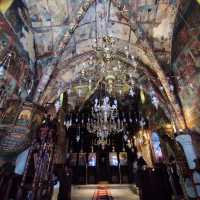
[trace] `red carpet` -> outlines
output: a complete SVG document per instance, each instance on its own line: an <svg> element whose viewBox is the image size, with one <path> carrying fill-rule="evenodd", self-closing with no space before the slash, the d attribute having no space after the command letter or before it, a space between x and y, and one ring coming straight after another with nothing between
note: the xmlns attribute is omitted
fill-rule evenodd
<svg viewBox="0 0 200 200"><path fill-rule="evenodd" d="M98 186L98 187L93 196L92 200L113 200L113 198L112 198L110 190L105 186Z"/></svg>

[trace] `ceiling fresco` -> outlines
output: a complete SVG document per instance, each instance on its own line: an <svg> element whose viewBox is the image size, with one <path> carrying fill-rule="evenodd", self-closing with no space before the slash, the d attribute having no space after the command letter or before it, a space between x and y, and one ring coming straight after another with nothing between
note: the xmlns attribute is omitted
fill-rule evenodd
<svg viewBox="0 0 200 200"><path fill-rule="evenodd" d="M33 46L33 34L30 27L31 23L30 24L29 18L28 11L22 3L15 1L16 2L6 1L8 2L3 1L3 7L1 7L2 13L0 13L0 48L1 70L7 71L5 72L1 71L1 73L5 73L5 76L0 78L0 97L1 95L0 103L0 107L2 107L5 101L10 98L14 98L15 99L19 97L24 100L30 94L34 84L34 76L35 70L34 66L35 58L35 52Z"/></svg>
<svg viewBox="0 0 200 200"><path fill-rule="evenodd" d="M194 128L196 125L196 129L200 130L199 122L200 118L200 103L199 105L200 100L199 98L200 90L200 37L199 39L200 34L199 21L200 23L199 16L199 7L195 7L195 4L190 8L194 15L188 15L186 19L187 19L187 24L183 24L180 32L176 35L176 39L173 45L174 58L173 67L174 74L176 78L177 82L177 88L178 92L183 108L187 122L188 128Z"/></svg>
<svg viewBox="0 0 200 200"><path fill-rule="evenodd" d="M59 67L63 66L67 70L66 64L62 61L92 50L91 45L92 47L93 40L98 39L99 44L103 35L109 34L118 39L122 40L121 44L123 47L125 42L135 44L137 40L137 37L131 27L130 22L121 16L121 11L113 4L118 4L118 2L102 1L82 1L59 1L59 4L55 1L40 1L36 3L33 1L24 1L29 9L30 16L32 20L32 25L35 32L36 49L36 53L43 63L45 72L44 79L48 78L46 74L51 74L51 70L46 67L51 68L52 62L47 58L54 56L57 51L59 55L60 47L64 49L62 59L59 59L59 64L56 62ZM156 2L158 1L121 1L120 7L123 9L131 8L126 12L133 17L140 26L142 31L148 39L149 44L155 48L156 56L164 63L169 63L170 59L170 43L174 17L176 2L172 1L170 4L163 1ZM78 23L74 22L77 16L81 15L82 10L81 6L85 7L88 3L88 9L84 15L83 19ZM76 29L73 35L69 37L70 38L66 45L63 46L63 37L68 39L68 35L74 25ZM39 91L44 89L46 81L41 80ZM145 55L141 49L141 54Z"/></svg>
<svg viewBox="0 0 200 200"><path fill-rule="evenodd" d="M183 88L186 80L190 73L196 72L196 68L190 66L199 66L198 56L199 58L198 43L199 32L195 29L192 33L187 23L187 26L181 25L180 20L183 24L183 17L190 16L191 14L191 1L167 0L56 0L40 0L36 1L32 0L23 0L19 1L14 1L2 10L1 23L6 23L12 34L11 38L5 29L0 28L0 55L4 55L10 47L11 41L15 40L17 45L15 55L22 58L23 62L16 59L16 63L21 63L19 69L23 69L15 72L14 80L18 83L19 87L13 87L17 95L23 94L22 97L31 96L35 102L43 105L54 102L60 95L63 92L70 88L70 85L86 84L88 88L89 81L91 81L91 88L86 90L85 95L77 97L77 89L74 89L69 96L69 102L74 108L77 103L81 105L97 90L101 81L105 81L105 76L95 68L102 65L99 61L99 52L96 48L104 48L104 36L109 35L116 41L112 48L118 50L111 52L115 60L110 63L119 67L119 62L123 63L123 68L130 68L132 72L125 72L125 74L132 74L135 68L137 68L137 76L135 83L138 88L142 88L148 94L151 88L154 89L168 116L172 118L179 128L185 128L187 125L185 121L184 114L185 96L180 88ZM193 27L192 23L198 25L199 13L193 14L197 20L190 19L191 27ZM187 46L191 46L189 50L183 50ZM178 95L174 93L176 88L179 92ZM194 85L199 85L198 81L194 81ZM124 85L128 85L127 78ZM197 9L199 5L194 3ZM10 68L10 74L14 73ZM188 35L193 34L193 38ZM184 71L187 67L185 76ZM183 65L186 67L178 67ZM191 56L191 63L189 60Z"/></svg>

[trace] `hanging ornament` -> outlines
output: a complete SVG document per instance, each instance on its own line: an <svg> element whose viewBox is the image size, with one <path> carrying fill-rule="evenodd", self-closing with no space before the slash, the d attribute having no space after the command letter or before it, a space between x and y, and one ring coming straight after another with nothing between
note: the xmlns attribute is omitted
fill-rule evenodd
<svg viewBox="0 0 200 200"><path fill-rule="evenodd" d="M92 81L93 80L89 79L89 83L88 88L90 92L92 88Z"/></svg>
<svg viewBox="0 0 200 200"><path fill-rule="evenodd" d="M134 90L131 88L129 92L129 95L133 97L135 94Z"/></svg>
<svg viewBox="0 0 200 200"><path fill-rule="evenodd" d="M82 126L84 123L84 119L82 117L81 122Z"/></svg>
<svg viewBox="0 0 200 200"><path fill-rule="evenodd" d="M60 98L60 104L62 105L63 104L64 94L63 93L61 94L59 100Z"/></svg>
<svg viewBox="0 0 200 200"><path fill-rule="evenodd" d="M66 125L67 131L72 125L72 119L71 118L69 119L68 120L64 122L65 127Z"/></svg>
<svg viewBox="0 0 200 200"><path fill-rule="evenodd" d="M5 73L5 65L4 64L0 64L0 79L4 79Z"/></svg>
<svg viewBox="0 0 200 200"><path fill-rule="evenodd" d="M156 107L154 108L158 109L159 103L159 99L155 96L153 97L152 98L152 104Z"/></svg>
<svg viewBox="0 0 200 200"><path fill-rule="evenodd" d="M141 128L143 129L146 123L143 117L142 117L139 123Z"/></svg>
<svg viewBox="0 0 200 200"><path fill-rule="evenodd" d="M145 102L145 97L143 89L140 90L140 95L142 104L146 103Z"/></svg>
<svg viewBox="0 0 200 200"><path fill-rule="evenodd" d="M160 90L163 91L164 90L163 86L160 86Z"/></svg>
<svg viewBox="0 0 200 200"><path fill-rule="evenodd" d="M76 141L79 142L80 140L80 135L77 135L76 137Z"/></svg>
<svg viewBox="0 0 200 200"><path fill-rule="evenodd" d="M174 87L171 83L170 86L169 86L171 91L173 92L174 91Z"/></svg>
<svg viewBox="0 0 200 200"><path fill-rule="evenodd" d="M54 105L56 110L56 112L58 112L61 106L60 102L61 101L57 100Z"/></svg>
<svg viewBox="0 0 200 200"><path fill-rule="evenodd" d="M124 116L123 121L125 124L126 122L126 118Z"/></svg>
<svg viewBox="0 0 200 200"><path fill-rule="evenodd" d="M154 105L157 110L159 105L159 100L156 95L155 91L151 88L150 89L150 94L149 92L151 100L151 101L153 105Z"/></svg>
<svg viewBox="0 0 200 200"><path fill-rule="evenodd" d="M128 140L128 137L125 133L123 137L125 142Z"/></svg>

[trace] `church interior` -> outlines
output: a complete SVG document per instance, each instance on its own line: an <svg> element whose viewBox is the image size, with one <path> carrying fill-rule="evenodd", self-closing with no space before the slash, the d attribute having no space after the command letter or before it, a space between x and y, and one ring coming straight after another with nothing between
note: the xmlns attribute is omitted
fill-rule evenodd
<svg viewBox="0 0 200 200"><path fill-rule="evenodd" d="M191 200L200 199L200 0L33 0L0 0L0 199L5 200Z"/></svg>

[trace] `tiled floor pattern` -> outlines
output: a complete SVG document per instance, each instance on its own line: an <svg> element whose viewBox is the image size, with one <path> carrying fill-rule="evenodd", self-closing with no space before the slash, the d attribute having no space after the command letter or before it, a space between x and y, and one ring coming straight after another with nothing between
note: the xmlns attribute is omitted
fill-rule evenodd
<svg viewBox="0 0 200 200"><path fill-rule="evenodd" d="M94 198L97 191L98 191L98 187L104 187L108 188L108 190L109 196L112 196L113 200L139 200L139 198L137 194L137 190L135 186L133 185L127 185L123 184L123 185L114 184L110 184L106 185L103 184L99 185L77 185L72 187L72 200L97 200ZM58 188L56 187L55 186L54 195L52 199L53 200L57 200L57 198ZM104 192L105 194L105 191L101 191L102 193Z"/></svg>

